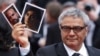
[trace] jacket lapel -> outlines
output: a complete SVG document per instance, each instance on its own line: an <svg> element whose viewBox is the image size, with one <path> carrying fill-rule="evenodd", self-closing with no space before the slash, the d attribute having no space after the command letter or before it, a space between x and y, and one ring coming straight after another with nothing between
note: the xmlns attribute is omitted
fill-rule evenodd
<svg viewBox="0 0 100 56"><path fill-rule="evenodd" d="M95 51L92 50L92 47L90 47L86 46L89 56L95 56L95 54L96 56Z"/></svg>
<svg viewBox="0 0 100 56"><path fill-rule="evenodd" d="M59 44L55 46L56 52L57 52L57 56L68 56L68 55L63 45L63 43L59 43Z"/></svg>

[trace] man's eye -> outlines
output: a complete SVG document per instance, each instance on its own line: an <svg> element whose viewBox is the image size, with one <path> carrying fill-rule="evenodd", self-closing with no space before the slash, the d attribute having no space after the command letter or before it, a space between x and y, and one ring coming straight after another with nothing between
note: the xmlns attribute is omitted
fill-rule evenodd
<svg viewBox="0 0 100 56"><path fill-rule="evenodd" d="M85 27L74 27L73 30L80 31Z"/></svg>
<svg viewBox="0 0 100 56"><path fill-rule="evenodd" d="M85 26L81 27L83 26L76 26L72 27L66 26L61 26L61 29L65 31L68 31L73 30L75 32L79 32L85 28Z"/></svg>
<svg viewBox="0 0 100 56"><path fill-rule="evenodd" d="M14 16L14 14L11 15Z"/></svg>

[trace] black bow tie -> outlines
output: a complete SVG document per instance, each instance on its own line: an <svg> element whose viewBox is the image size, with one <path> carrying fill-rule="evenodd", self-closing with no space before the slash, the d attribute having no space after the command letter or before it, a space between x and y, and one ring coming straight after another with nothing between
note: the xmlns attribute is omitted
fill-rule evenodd
<svg viewBox="0 0 100 56"><path fill-rule="evenodd" d="M81 54L77 53L75 53L71 56L79 56Z"/></svg>

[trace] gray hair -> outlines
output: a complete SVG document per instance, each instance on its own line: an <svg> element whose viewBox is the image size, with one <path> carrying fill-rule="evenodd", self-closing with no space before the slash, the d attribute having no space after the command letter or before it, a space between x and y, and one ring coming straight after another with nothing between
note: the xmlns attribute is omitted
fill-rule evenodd
<svg viewBox="0 0 100 56"><path fill-rule="evenodd" d="M81 17L81 18L84 22L84 24L88 26L90 21L88 15L84 12L78 9L79 8L72 7L70 8L69 8L63 11L60 15L58 19L58 22L60 26L61 22L64 18L64 17L68 16Z"/></svg>

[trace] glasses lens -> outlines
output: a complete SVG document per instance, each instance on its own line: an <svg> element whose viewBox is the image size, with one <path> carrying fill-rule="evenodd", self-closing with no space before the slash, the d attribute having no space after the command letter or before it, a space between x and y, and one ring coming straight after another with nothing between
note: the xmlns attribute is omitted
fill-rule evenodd
<svg viewBox="0 0 100 56"><path fill-rule="evenodd" d="M78 32L82 31L85 27L78 26L76 27L71 28L75 31L73 32Z"/></svg>

